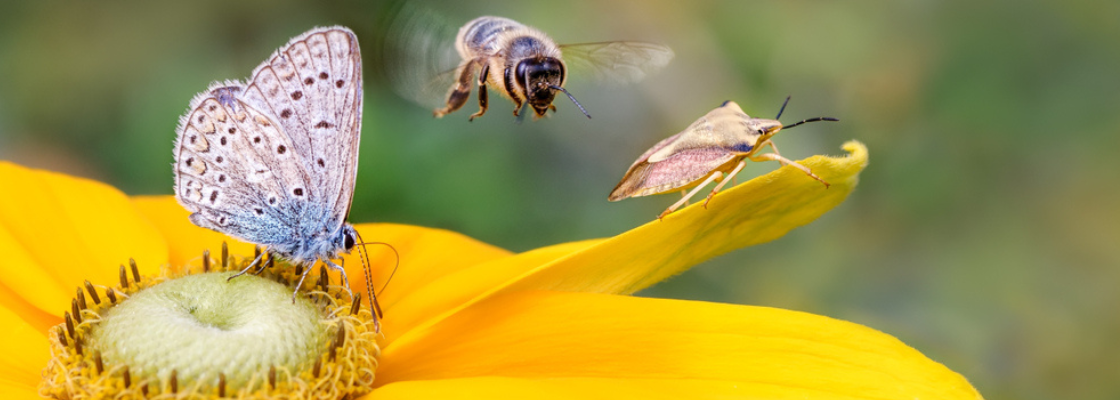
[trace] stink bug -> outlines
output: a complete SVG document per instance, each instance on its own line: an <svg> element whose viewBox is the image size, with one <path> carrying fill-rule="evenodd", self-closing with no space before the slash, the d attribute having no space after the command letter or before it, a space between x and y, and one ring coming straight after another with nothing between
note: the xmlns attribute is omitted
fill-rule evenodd
<svg viewBox="0 0 1120 400"><path fill-rule="evenodd" d="M770 139L779 131L809 122L822 121L840 121L836 118L824 117L811 118L786 126L777 120L781 115L789 101L788 97L774 120L751 117L744 113L738 104L729 100L696 121L683 131L659 142L635 161L608 197L609 202L632 197L681 191L683 198L669 207L659 215L659 219L679 208L711 181L721 181L707 196L705 207L712 197L729 182L724 176L725 171L732 179L746 164L746 160L759 161L777 161L783 165L791 165L801 170L810 177L819 181L827 188L829 184L802 165L781 156ZM773 153L758 153L765 146L770 146ZM691 192L686 190L695 187Z"/></svg>

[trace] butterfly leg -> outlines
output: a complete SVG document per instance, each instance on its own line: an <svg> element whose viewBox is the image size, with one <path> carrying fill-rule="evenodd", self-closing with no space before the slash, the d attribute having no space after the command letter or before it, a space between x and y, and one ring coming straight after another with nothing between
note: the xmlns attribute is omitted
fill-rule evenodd
<svg viewBox="0 0 1120 400"><path fill-rule="evenodd" d="M706 209L708 204L715 194L721 190L728 182L733 181L733 179L730 180L726 179L722 179L720 183L708 194L706 199L704 203L704 206ZM743 160L731 171L728 174L733 177L744 168L746 164L746 160Z"/></svg>
<svg viewBox="0 0 1120 400"><path fill-rule="evenodd" d="M227 282L235 278L245 274L257 266L261 262L263 257L267 254L267 250L266 252L262 252L247 266L239 272L231 277L227 278Z"/></svg>
<svg viewBox="0 0 1120 400"><path fill-rule="evenodd" d="M345 269L341 266L328 259L321 259L322 262L331 268L339 271L342 282L343 287L352 299L353 294L348 283L348 281Z"/></svg>
<svg viewBox="0 0 1120 400"><path fill-rule="evenodd" d="M469 60L459 67L459 77L456 83L452 87L448 95L447 103L445 107L434 111L433 115L438 118L457 110L465 104L469 97L471 89L472 78L476 68L481 64L482 59L477 58Z"/></svg>
<svg viewBox="0 0 1120 400"><path fill-rule="evenodd" d="M812 178L824 184L826 188L831 185L815 174L808 168L798 163L773 153L766 153L748 157L753 161L778 161L786 165L790 165L799 169Z"/></svg>
<svg viewBox="0 0 1120 400"><path fill-rule="evenodd" d="M295 287L292 297L293 305L294 303L299 290L302 286L305 279L309 273L313 269L309 266L304 269L302 273L299 281Z"/></svg>
<svg viewBox="0 0 1120 400"><path fill-rule="evenodd" d="M479 89L479 104L480 108L479 111L470 116L469 121L473 121L474 118L484 115L488 107L488 92L486 84L488 78L489 68L489 64L485 64L480 72L478 81Z"/></svg>
<svg viewBox="0 0 1120 400"><path fill-rule="evenodd" d="M663 219L667 215L675 210L687 202L692 197L709 183L722 176L722 172L718 171L714 171L710 176L697 186L680 200L669 207L658 216L659 220Z"/></svg>

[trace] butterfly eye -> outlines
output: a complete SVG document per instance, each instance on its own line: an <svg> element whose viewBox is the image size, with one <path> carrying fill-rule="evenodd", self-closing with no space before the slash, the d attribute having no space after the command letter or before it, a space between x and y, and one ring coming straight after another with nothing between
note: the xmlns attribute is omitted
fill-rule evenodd
<svg viewBox="0 0 1120 400"><path fill-rule="evenodd" d="M350 231L346 231L344 235L344 248L349 251L351 249L355 246L355 239L351 232Z"/></svg>

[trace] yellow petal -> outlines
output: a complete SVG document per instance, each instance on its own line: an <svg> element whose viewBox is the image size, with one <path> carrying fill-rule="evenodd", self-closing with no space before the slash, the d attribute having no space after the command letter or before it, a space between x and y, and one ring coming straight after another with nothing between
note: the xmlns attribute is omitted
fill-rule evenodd
<svg viewBox="0 0 1120 400"><path fill-rule="evenodd" d="M727 391L727 383L734 383L736 392L748 397L803 398L808 394L830 398L879 399L976 399L981 397L964 378L890 336L860 325L810 314L771 308L597 294L535 291L504 294L479 302L431 327L411 332L383 352L376 382L390 392L395 382L491 377L532 379L587 378L678 381L683 389L703 380ZM594 388L593 379L581 382Z"/></svg>
<svg viewBox="0 0 1120 400"><path fill-rule="evenodd" d="M40 378L40 372L47 363L50 357L48 343L44 334L45 330L38 329L25 322L14 312L4 307L0 306L0 336L0 363L0 398L12 398L3 394L8 390L17 390L21 388L30 388L34 394Z"/></svg>
<svg viewBox="0 0 1120 400"><path fill-rule="evenodd" d="M28 386L23 384L10 382L0 379L0 398L16 400L19 399L43 399L38 394L36 386Z"/></svg>
<svg viewBox="0 0 1120 400"><path fill-rule="evenodd" d="M393 270L397 260L393 252L381 245L367 245L364 249L369 255L371 274L370 280L376 289L385 288L377 297L386 314L397 314L395 306L403 296L409 295L430 282L477 264L511 255L509 251L474 239L458 233L441 229L386 223L366 223L354 225L362 238L369 242L382 242L393 246L401 256L395 274ZM358 248L344 257L348 276L361 278L364 274ZM366 292L366 285L363 279L351 278L351 287L357 291Z"/></svg>
<svg viewBox="0 0 1120 400"><path fill-rule="evenodd" d="M126 197L114 188L97 182L50 172L34 170L0 161L0 179L5 189L0 199L0 254L5 254L5 262L0 263L0 289L8 292L0 296L3 306L20 307L10 301L19 299L49 314L59 315L68 308L77 288L87 279L96 284L109 285L118 283L118 266L132 257L147 265L166 264L166 245L156 230L138 214Z"/></svg>
<svg viewBox="0 0 1120 400"><path fill-rule="evenodd" d="M715 256L740 248L773 240L793 229L811 222L842 202L855 189L860 171L868 164L867 147L853 140L843 146L850 154L843 157L814 156L799 162L830 183L829 189L793 167L786 167L725 190L714 197L707 210L699 203L609 239L555 248L567 250L567 254L550 252L548 256L520 264L505 262L479 266L432 282L431 287L416 292L417 298L410 302L409 314L426 317L427 322L416 318L395 326L399 331L387 333L389 341L420 324L434 322L488 296L522 290L551 290L631 294Z"/></svg>
<svg viewBox="0 0 1120 400"><path fill-rule="evenodd" d="M215 231L193 225L188 218L190 213L171 196L136 196L131 199L138 211L158 230L160 235L165 238L168 244L168 262L173 269L201 259L204 250L209 250L214 259L219 259L222 241L227 243L231 253L245 256L253 254L253 245L238 240Z"/></svg>
<svg viewBox="0 0 1120 400"><path fill-rule="evenodd" d="M709 380L670 379L582 378L534 378L478 377L440 380L397 382L378 389L368 398L381 400L404 399L535 399L539 400L556 399L601 399L606 400L627 399L844 399L866 398L820 391L814 388L757 384L744 384L740 382Z"/></svg>
<svg viewBox="0 0 1120 400"><path fill-rule="evenodd" d="M449 304L465 304L477 296L481 288L495 288L507 282L510 276L516 276L534 267L545 264L598 243L600 239L551 246L534 250L509 257L499 258L486 263L481 263L445 276L417 289L406 292L403 298L390 312L386 311L384 344L388 344L412 328L445 311Z"/></svg>

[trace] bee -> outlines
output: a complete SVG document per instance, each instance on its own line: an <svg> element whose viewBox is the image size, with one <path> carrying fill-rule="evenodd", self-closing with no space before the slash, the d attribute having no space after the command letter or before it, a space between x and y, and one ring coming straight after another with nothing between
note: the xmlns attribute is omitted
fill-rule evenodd
<svg viewBox="0 0 1120 400"><path fill-rule="evenodd" d="M445 106L434 111L434 116L438 118L460 109L469 99L473 82L477 82L479 111L470 116L470 120L482 116L488 109L488 88L492 87L515 104L513 115L520 117L522 108L527 105L535 114L534 119L544 116L548 110L556 111L553 102L557 92L562 92L589 118L591 117L570 92L564 88L569 76L567 57L575 65L587 68L587 72L612 81L629 82L640 80L649 73L666 65L674 55L671 49L662 45L640 42L605 42L568 45L557 45L546 33L507 18L492 16L483 16L470 21L459 29L454 46L462 60L453 73L454 81L446 96Z"/></svg>
<svg viewBox="0 0 1120 400"><path fill-rule="evenodd" d="M811 118L789 125L784 125L778 121L789 100L788 96L775 119L752 118L743 111L737 103L729 100L696 121L683 131L659 142L637 159L608 197L608 201L618 201L626 198L681 191L683 198L669 207L659 215L659 220L684 204L704 187L714 181L721 181L708 195L704 203L705 208L715 194L725 186L729 180L745 167L747 159L754 161L777 161L783 165L790 165L801 170L808 176L822 183L827 188L829 184L803 165L781 156L771 139L778 131L795 127L808 122L825 121L840 121L836 118L824 117ZM766 145L771 148L772 153L759 153ZM686 190L696 187L690 193Z"/></svg>

